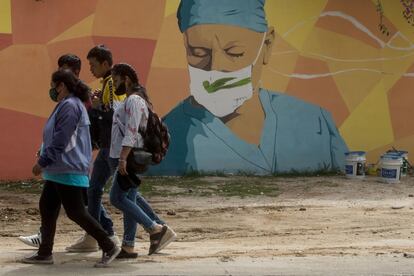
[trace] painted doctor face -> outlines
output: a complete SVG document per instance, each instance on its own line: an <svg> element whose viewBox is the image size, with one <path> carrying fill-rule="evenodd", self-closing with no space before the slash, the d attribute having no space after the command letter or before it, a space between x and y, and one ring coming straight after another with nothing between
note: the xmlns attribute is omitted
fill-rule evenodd
<svg viewBox="0 0 414 276"><path fill-rule="evenodd" d="M267 63L269 59L274 38L274 29L270 26L266 35L265 42L260 53L259 50L263 41L263 33L256 32L248 29L230 25L212 24L201 24L190 27L184 34L184 42L187 52L187 58L189 65L206 71L215 70L225 72L229 72L236 71L253 63L258 54L260 54L255 65L253 66L252 79L253 88L255 87L260 78L262 65Z"/></svg>

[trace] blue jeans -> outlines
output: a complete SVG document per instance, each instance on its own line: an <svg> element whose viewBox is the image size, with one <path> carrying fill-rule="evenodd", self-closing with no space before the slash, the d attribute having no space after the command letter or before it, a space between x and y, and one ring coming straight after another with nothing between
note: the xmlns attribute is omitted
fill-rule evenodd
<svg viewBox="0 0 414 276"><path fill-rule="evenodd" d="M152 229L157 224L166 224L155 213L148 203L137 190L136 188L132 188L127 191L122 190L117 182L116 173L114 174L110 197L111 204L123 212L124 215L123 220L124 226L123 245L130 246L134 246L137 227L137 223L141 224L146 229ZM111 159L111 163L116 164L118 163L118 159Z"/></svg>
<svg viewBox="0 0 414 276"><path fill-rule="evenodd" d="M110 236L114 235L113 223L106 210L102 204L102 196L105 184L114 172L114 167L110 164L109 151L109 147L100 149L96 158L94 162L93 169L88 190L88 210L89 214L99 222L103 228L108 234Z"/></svg>

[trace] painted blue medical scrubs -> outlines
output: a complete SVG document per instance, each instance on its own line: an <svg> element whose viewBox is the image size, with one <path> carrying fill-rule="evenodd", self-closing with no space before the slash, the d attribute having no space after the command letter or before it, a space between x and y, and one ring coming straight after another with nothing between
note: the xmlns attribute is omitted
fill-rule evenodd
<svg viewBox="0 0 414 276"><path fill-rule="evenodd" d="M158 165L150 167L149 175L181 175L193 171L234 173L269 174L292 172L306 172L337 168L343 170L345 161L344 153L348 150L329 112L317 106L287 95L260 89L260 98L265 114L265 121L259 146L245 142L237 136L219 119L203 107L192 105L189 97L180 103L166 115L165 121L169 128L171 136L171 143L165 159Z"/></svg>

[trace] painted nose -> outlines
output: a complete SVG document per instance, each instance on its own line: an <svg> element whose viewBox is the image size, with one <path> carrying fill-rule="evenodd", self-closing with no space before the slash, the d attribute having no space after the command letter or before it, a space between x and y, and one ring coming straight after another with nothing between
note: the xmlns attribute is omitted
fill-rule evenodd
<svg viewBox="0 0 414 276"><path fill-rule="evenodd" d="M225 54L223 50L219 48L215 48L217 49L213 49L211 57L211 61L210 70L221 71L226 71L225 68L226 58Z"/></svg>

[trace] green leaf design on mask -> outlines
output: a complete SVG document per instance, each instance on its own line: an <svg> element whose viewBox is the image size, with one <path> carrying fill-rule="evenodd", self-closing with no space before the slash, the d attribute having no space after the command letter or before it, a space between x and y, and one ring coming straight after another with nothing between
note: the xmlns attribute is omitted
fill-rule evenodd
<svg viewBox="0 0 414 276"><path fill-rule="evenodd" d="M203 86L208 93L213 93L219 90L224 89L228 89L245 85L251 82L251 78L249 77L230 84L225 84L232 80L237 79L234 77L228 77L226 78L222 78L217 80L210 84L210 82L206 80L207 81L203 81Z"/></svg>

